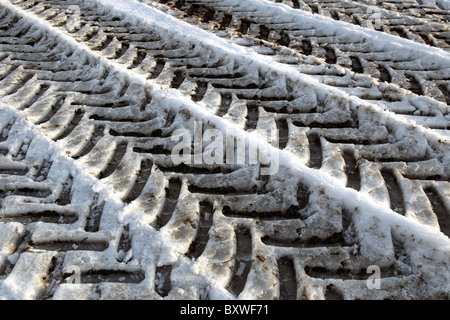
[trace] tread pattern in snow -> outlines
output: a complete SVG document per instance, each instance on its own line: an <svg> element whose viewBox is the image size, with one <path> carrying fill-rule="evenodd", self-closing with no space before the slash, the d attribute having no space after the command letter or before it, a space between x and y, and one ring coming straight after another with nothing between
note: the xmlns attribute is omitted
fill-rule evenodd
<svg viewBox="0 0 450 320"><path fill-rule="evenodd" d="M205 279L214 278L214 285L234 298L253 299L403 298L424 295L441 298L446 292L428 292L409 250L411 240L396 230L388 230L373 220L371 225L361 226L361 208L349 208L320 188L314 188L309 180L282 167L276 176L262 176L260 165L230 166L202 166L173 165L171 134L180 127L191 127L197 116L185 107L174 109L164 104L159 92L180 93L179 99L247 132L256 129L279 129L278 145L305 166L333 178L369 198L383 202L396 213L449 236L449 169L444 163L448 142L435 138L448 133L447 81L442 70L411 68L407 60L391 61L389 51L372 54L350 39L299 28L284 21L274 21L260 12L249 13L232 7L228 1L214 1L188 1L144 3L169 12L184 12L180 18L210 31L236 44L240 41L257 52L284 63L304 63L297 73L308 73L321 81L373 103L374 99L395 113L388 117L379 117L382 111L336 93L324 93L320 83L310 85L251 64L246 64L223 52L208 50L207 44L178 38L176 33L129 21L98 6L75 1L12 1L16 9L1 8L0 67L0 94L2 103L15 110L2 110L0 150L2 157L0 172L1 222L0 289L17 280L24 283L23 297L35 299L64 298L151 298L208 298L209 290L197 287L185 289L190 280L182 273L187 262L199 267ZM147 235L173 245L169 256L150 255L143 243ZM374 264L381 266L384 288L376 292L366 288L367 268ZM70 5L81 7L80 27L67 33L66 27ZM31 13L52 26L38 29L22 13ZM81 285L70 284L73 265L80 268ZM400 116L406 115L422 127L407 125ZM63 36L73 38L79 45L62 42ZM140 214L138 225L126 219ZM374 84L374 80L388 80L391 84ZM215 123L204 123L204 129L213 128ZM91 187L100 183L107 192ZM370 245L375 239L383 251ZM417 130L429 133L419 139ZM343 82L329 82L336 77Z"/></svg>

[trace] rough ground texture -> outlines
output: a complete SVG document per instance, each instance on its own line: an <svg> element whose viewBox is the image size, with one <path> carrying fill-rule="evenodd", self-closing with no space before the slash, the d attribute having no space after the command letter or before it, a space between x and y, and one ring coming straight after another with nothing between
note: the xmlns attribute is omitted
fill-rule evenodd
<svg viewBox="0 0 450 320"><path fill-rule="evenodd" d="M450 1L370 1L162 0L32 1L0 0L0 299L450 299L450 111ZM193 130L195 121L202 121L203 129L233 130L232 139L258 143L280 157L278 173L264 176L267 163L174 165L171 154L177 143L171 136L178 129ZM380 270L380 286L373 289L372 272L374 265ZM255 136L254 128L277 132L276 137Z"/></svg>

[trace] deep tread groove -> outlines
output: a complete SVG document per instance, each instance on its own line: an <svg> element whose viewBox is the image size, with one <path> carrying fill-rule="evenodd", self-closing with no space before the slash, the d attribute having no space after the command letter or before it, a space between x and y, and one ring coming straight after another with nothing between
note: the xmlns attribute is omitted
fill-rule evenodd
<svg viewBox="0 0 450 320"><path fill-rule="evenodd" d="M81 278L81 284L89 284L112 283L135 283L137 284L142 282L145 278L145 274L142 272L132 272L109 270L93 270L86 273L82 273Z"/></svg>
<svg viewBox="0 0 450 320"><path fill-rule="evenodd" d="M357 57L350 57L350 58L352 62L352 70L357 73L364 73L364 70L362 66L359 58Z"/></svg>
<svg viewBox="0 0 450 320"><path fill-rule="evenodd" d="M6 96L11 95L15 93L25 86L34 76L34 74L28 73L18 82L18 83L8 90L9 91L5 94Z"/></svg>
<svg viewBox="0 0 450 320"><path fill-rule="evenodd" d="M232 20L232 15L228 14L225 14L220 24L220 29L223 30L229 27Z"/></svg>
<svg viewBox="0 0 450 320"><path fill-rule="evenodd" d="M203 82L198 82L195 94L192 98L194 102L198 102L202 100L204 97L207 91L207 83Z"/></svg>
<svg viewBox="0 0 450 320"><path fill-rule="evenodd" d="M450 93L447 86L444 84L443 84L439 85L439 87L440 91L444 94L446 101L447 104L450 105Z"/></svg>
<svg viewBox="0 0 450 320"><path fill-rule="evenodd" d="M149 106L152 100L152 98L151 94L149 90L145 90L145 97L140 107L140 111L145 111L147 107L148 106Z"/></svg>
<svg viewBox="0 0 450 320"><path fill-rule="evenodd" d="M125 225L122 231L118 246L118 251L121 252L126 253L130 251L132 247L132 240L131 238L129 225Z"/></svg>
<svg viewBox="0 0 450 320"><path fill-rule="evenodd" d="M141 163L141 167L136 180L133 187L127 197L124 201L126 203L130 203L135 200L140 196L142 191L147 183L151 173L153 165L153 161L146 159L148 160L143 160Z"/></svg>
<svg viewBox="0 0 450 320"><path fill-rule="evenodd" d="M127 150L128 144L127 142L121 142L116 148L116 149L111 160L105 170L101 173L99 178L102 179L106 178L112 174L116 169L119 165L121 161Z"/></svg>
<svg viewBox="0 0 450 320"><path fill-rule="evenodd" d="M39 89L32 98L23 105L20 109L22 110L30 107L34 104L49 90L50 86L46 84L42 84Z"/></svg>
<svg viewBox="0 0 450 320"><path fill-rule="evenodd" d="M68 242L70 241L64 242L62 241L60 242L45 243L33 244L33 248L37 250L56 251L63 252L74 251L78 250L79 251L94 251L103 252L108 248L109 244L106 242L89 242L85 241L79 242Z"/></svg>
<svg viewBox="0 0 450 320"><path fill-rule="evenodd" d="M89 216L87 218L85 229L85 231L90 232L98 232L100 228L100 224L103 211L104 210L105 202L98 203L98 197L97 195L94 199L94 204L91 208Z"/></svg>
<svg viewBox="0 0 450 320"><path fill-rule="evenodd" d="M59 205L64 206L70 204L71 200L71 192L73 180L73 178L71 175L64 185L63 189L59 197L56 202Z"/></svg>
<svg viewBox="0 0 450 320"><path fill-rule="evenodd" d="M141 64L146 57L147 55L147 53L143 51L138 51L136 56L132 63L132 65L128 68L130 69L134 69L141 65Z"/></svg>
<svg viewBox="0 0 450 320"><path fill-rule="evenodd" d="M162 210L160 214L158 215L155 228L159 230L165 226L166 226L172 217L172 215L177 205L181 190L181 181L177 178L169 180L169 184L166 190L166 199Z"/></svg>
<svg viewBox="0 0 450 320"><path fill-rule="evenodd" d="M337 60L336 54L334 49L328 46L324 48L326 52L326 57L325 55L326 63L331 64L336 64Z"/></svg>
<svg viewBox="0 0 450 320"><path fill-rule="evenodd" d="M390 83L392 82L392 78L388 70L387 70L385 66L380 65L379 64L378 69L380 73L380 81Z"/></svg>
<svg viewBox="0 0 450 320"><path fill-rule="evenodd" d="M148 77L148 79L154 79L158 78L161 73L163 70L166 64L166 63L164 60L158 59L154 68Z"/></svg>
<svg viewBox="0 0 450 320"><path fill-rule="evenodd" d="M326 239L321 239L314 237L310 239L304 240L297 238L291 241L287 241L283 239L278 238L275 236L265 236L260 240L266 245L278 247L286 247L303 248L301 249L310 248L324 248L343 247L347 246L346 241L342 233L335 233L335 234Z"/></svg>
<svg viewBox="0 0 450 320"><path fill-rule="evenodd" d="M303 40L302 41L302 50L304 55L310 56L312 54L313 48L310 40L306 39L305 39Z"/></svg>
<svg viewBox="0 0 450 320"><path fill-rule="evenodd" d="M19 68L20 65L18 64L14 64L9 67L9 68L4 74L0 74L0 81L3 81L5 79L15 71Z"/></svg>
<svg viewBox="0 0 450 320"><path fill-rule="evenodd" d="M42 198L46 198L51 195L51 191L45 190L36 190L28 188L21 188L14 190L13 195L20 196L31 197Z"/></svg>
<svg viewBox="0 0 450 320"><path fill-rule="evenodd" d="M360 190L361 186L361 177L360 175L358 166L356 161L354 152L352 151L346 150L343 152L343 156L346 164L345 171L348 178L347 187L352 188L358 191Z"/></svg>
<svg viewBox="0 0 450 320"><path fill-rule="evenodd" d="M6 127L1 131L0 138L0 142L4 142L7 141L8 137L8 134L5 133L9 133L9 132L13 126L15 122L16 121L12 122L10 121Z"/></svg>
<svg viewBox="0 0 450 320"><path fill-rule="evenodd" d="M335 28L340 20L366 27L370 14L365 3L270 0L280 4L263 13L252 0L236 1L236 8L227 1L155 0L161 4L151 7L212 35L250 52L247 60L238 50L222 50L220 45L209 50L207 41L186 36L185 30L168 29L162 24L141 23L75 0L81 10L81 28L67 32L67 1L16 1L7 9L0 9L0 86L8 118L1 118L0 154L2 179L0 194L0 227L13 246L0 266L1 282L18 270L24 258L41 259L49 264L37 299L50 299L69 288L57 289L64 280L65 259L75 253L81 261L98 261L91 266L83 265L82 281L95 297L129 295L138 298L156 294L173 299L171 277L174 267L175 297L180 297L180 260L195 267L214 256L208 275L186 267L188 285L193 275L209 287L191 298L210 298L209 293L228 290L238 298L262 289L264 297L284 299L308 298L309 293L331 300L354 297L353 288L364 286L368 276L365 267L371 248L357 252L362 240L377 236L394 264L382 267L384 280L414 298L421 298L424 292L434 292L428 299L449 296L430 287L417 288L403 272L418 261L430 264L412 274L425 284L433 265L422 252L427 251L425 235L417 234L418 239L379 237L378 229L355 225L365 202L372 207L369 194L359 194L356 205L346 208L343 195L357 195L339 183L347 177L347 187L360 191L375 187L381 198L389 196L392 209L403 215L408 205L420 207L406 192L422 185L425 213L434 212L444 235L450 235L447 189L448 173L442 162L446 141L435 137L446 135L448 113L441 103L450 101L449 88L439 55L434 57L422 43L448 51L450 46L444 30L445 11L428 1L378 3L383 15L378 32L392 33L422 44L424 64L417 64L414 46L397 37L405 51L397 55L396 47L370 36L360 28ZM262 175L265 165L176 165L171 162L172 132L204 117L206 109L217 113L208 115L208 128L239 127L242 134L265 128L278 129L278 149L293 148L280 154L300 163L291 170L282 166L280 175ZM175 259L155 259L154 266L139 272L140 241L134 219L142 213L150 232L181 242ZM92 176L92 184L76 170L57 172L63 166L73 168L71 157ZM142 292L139 285L154 270L155 290ZM228 284L216 285L208 281L225 267ZM328 17L330 28L321 26L319 17L306 14L292 11L288 6ZM324 176L339 178L328 187L310 182ZM419 138L425 148L409 148L411 135L426 133ZM385 298L397 297L394 292L375 290L363 294ZM47 149L40 135L62 141ZM169 243L152 242L161 258ZM123 185L119 180L125 166L131 173ZM65 234L51 234L48 240L41 231L48 228ZM185 196L194 199L194 206L185 211ZM161 99L165 93L174 93L167 105ZM33 281L24 283L24 290L35 290ZM104 155L99 143L110 143ZM115 215L129 214L133 214L114 222ZM403 115L418 126L405 124ZM23 234L11 237L16 227ZM257 65L258 56L268 64ZM143 0L138 5L151 5L149 0ZM147 85L140 76L152 80ZM127 157L134 159L129 169ZM447 257L440 252L436 259Z"/></svg>
<svg viewBox="0 0 450 320"><path fill-rule="evenodd" d="M322 162L323 160L321 143L320 136L316 133L308 135L308 139L310 148L310 161L309 166L312 168L316 169L320 169L322 166Z"/></svg>
<svg viewBox="0 0 450 320"><path fill-rule="evenodd" d="M198 167L190 166L183 164L175 166L163 166L161 165L157 167L164 172L169 172L183 174L194 174L199 175L197 174L205 175L212 174L210 175L221 174L228 174L234 171L233 169L223 168L225 167L219 167L214 169ZM156 154L163 154L170 155L171 152L164 149L157 148L155 152L149 151L149 153ZM190 186L187 188L195 193L195 190L209 190L207 189L197 189L193 186Z"/></svg>
<svg viewBox="0 0 450 320"><path fill-rule="evenodd" d="M96 125L94 129L93 133L89 141L81 151L80 153L75 156L74 155L74 159L78 159L90 153L100 138L103 137L105 128L104 126L98 126Z"/></svg>
<svg viewBox="0 0 450 320"><path fill-rule="evenodd" d="M243 19L242 21L241 19L241 23L239 31L240 33L245 35L246 34L247 34L251 24L252 23L247 20Z"/></svg>
<svg viewBox="0 0 450 320"><path fill-rule="evenodd" d="M65 130L59 134L57 138L55 138L56 141L61 140L69 136L78 125L81 121L84 116L85 113L83 111L79 110L77 110L74 114L74 115L72 119Z"/></svg>
<svg viewBox="0 0 450 320"><path fill-rule="evenodd" d="M184 81L186 77L186 72L181 70L179 70L174 73L174 77L172 80L171 84L171 88L178 89Z"/></svg>
<svg viewBox="0 0 450 320"><path fill-rule="evenodd" d="M256 219L262 221L292 220L296 220L300 218L298 211L298 206L292 206L287 210L283 212L258 212L254 211L250 212L236 212L232 210L230 206L224 206L222 210L222 214L227 217L235 218L250 219Z"/></svg>
<svg viewBox="0 0 450 320"><path fill-rule="evenodd" d="M296 272L293 260L288 257L282 257L277 260L279 277L280 287L279 292L280 290L280 300L296 300L297 294L297 281Z"/></svg>
<svg viewBox="0 0 450 320"><path fill-rule="evenodd" d="M172 266L170 265L164 265L166 266L157 267L155 272L156 276L155 283L155 291L162 297L167 297L170 292L172 288L172 284L171 283L170 278L172 271Z"/></svg>
<svg viewBox="0 0 450 320"><path fill-rule="evenodd" d="M37 222L47 223L70 224L74 223L79 219L75 214L69 215L62 215L56 212L52 211L44 211L42 212L34 212L23 214L19 216L11 217L5 217L1 218L1 222L19 222L26 225Z"/></svg>
<svg viewBox="0 0 450 320"><path fill-rule="evenodd" d="M417 80L415 76L406 74L406 76L408 79L410 83L410 90L416 94L419 95L423 95L423 91L421 86Z"/></svg>
<svg viewBox="0 0 450 320"><path fill-rule="evenodd" d="M103 42L98 46L92 49L96 51L102 51L108 47L114 39L114 37L110 35L107 35L107 36Z"/></svg>
<svg viewBox="0 0 450 320"><path fill-rule="evenodd" d="M229 93L221 93L221 103L218 114L219 117L222 117L227 114L229 109L232 102L232 95Z"/></svg>
<svg viewBox="0 0 450 320"><path fill-rule="evenodd" d="M281 119L277 121L278 132L279 136L279 146L277 146L281 149L285 149L287 147L289 140L289 131L288 124L286 119Z"/></svg>

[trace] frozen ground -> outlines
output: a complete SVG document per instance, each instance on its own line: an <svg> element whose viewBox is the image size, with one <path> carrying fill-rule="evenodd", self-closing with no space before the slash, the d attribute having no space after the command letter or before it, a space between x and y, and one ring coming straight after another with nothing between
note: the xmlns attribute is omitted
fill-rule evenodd
<svg viewBox="0 0 450 320"><path fill-rule="evenodd" d="M144 1L124 0L0 1L0 299L450 299L450 154L449 149L450 101L449 1L283 1L252 0ZM195 133L200 121L204 132L214 129L235 143L237 160L239 141L247 142L246 154L256 145L277 160L277 171L265 176L272 163L235 162L176 164L170 154L179 144L171 137L182 128L189 133L188 145L198 146ZM255 129L277 134L270 136L256 135Z"/></svg>

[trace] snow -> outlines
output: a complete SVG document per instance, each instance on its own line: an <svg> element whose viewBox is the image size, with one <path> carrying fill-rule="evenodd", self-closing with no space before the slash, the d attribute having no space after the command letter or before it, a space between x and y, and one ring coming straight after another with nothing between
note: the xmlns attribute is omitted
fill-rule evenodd
<svg viewBox="0 0 450 320"><path fill-rule="evenodd" d="M427 280L437 282L429 285L430 291L450 290L450 239L432 227L393 212L388 203L365 192L359 192L345 187L342 180L326 171L309 169L293 152L279 150L258 135L243 131L241 125L216 116L203 106L194 102L172 89L164 89L135 72L94 53L65 34L55 30L48 24L28 13L20 12L44 32L56 35L70 46L90 55L95 55L101 65L111 69L122 79L129 78L151 88L154 102L177 111L186 109L196 118L214 125L223 132L231 131L240 139L262 146L263 150L279 159L281 179L272 186L282 191L290 187L281 185L292 176L302 177L311 190L321 190L338 205L354 213L355 231L364 237L360 239L361 255L371 262L388 266L395 258L385 252L392 252L392 235L402 240L410 256L412 267L426 276ZM119 269L133 270L138 263L147 275L154 275L156 267L178 262L172 274L173 297L188 297L193 290L195 297L200 291L207 292L212 299L235 299L229 292L220 288L230 277L230 266L224 267L224 277L218 280L210 276L206 259L194 261L184 257L186 241L178 239L176 222L172 221L159 232L148 224L149 215L141 213L138 207L124 205L119 199L120 195L108 185L108 180L101 182L89 175L88 167L67 157L61 142L55 142L39 133L36 127L24 121L20 121L10 130L27 134L28 160L51 157L58 168L51 171L49 175L51 181L65 181L70 173L74 180L73 205L81 205L95 190L106 203L99 238L111 242L110 251L91 255L90 261L83 261L82 265L96 269L109 262ZM412 120L386 110L381 105L374 105L322 84L310 76L298 73L291 67L277 63L268 57L258 55L250 49L235 45L167 15L144 4L126 0L98 0L97 2L134 23L146 24L160 31L176 35L180 41L199 42L216 55L226 55L247 64L249 68L257 68L280 79L287 78L308 88L320 96L333 97L358 105L363 109L370 109L381 122L393 123L396 127L395 136L399 141L407 141L406 151L426 152L429 142L434 143L437 149L445 155L441 169L450 167L450 155L446 145L437 142L445 137L429 131ZM18 260L18 269L4 281L0 281L0 299L28 299L36 296L35 287L39 287L42 275L48 267L51 254L23 253ZM363 38L375 37L378 45L413 55L425 63L432 54L439 68L450 68L450 58L443 51L396 38L343 23L334 23L333 28L339 26L335 33L355 35L355 31ZM293 12L284 5L255 0L245 2L229 1L238 5L265 11L274 16L282 15L304 25L321 23L323 28L330 28L329 20L307 13ZM123 257L124 252L113 253L118 230L120 225L128 225L133 236L132 256ZM182 181L182 197L183 215L190 216L196 212L199 200L187 193L186 181ZM260 295L264 282L259 273L255 271L249 275L248 289L241 298ZM212 231L213 237L224 237L230 240L234 235L229 225L217 221ZM0 102L0 108L3 119L24 118L21 112ZM53 233L60 234L54 229L37 227L34 237L48 237ZM42 273L25 278L23 270L27 264L35 265ZM234 248L227 248L223 256L218 257L217 266L232 258ZM78 264L79 257L75 253L66 257L65 268ZM320 203L321 192L311 194L313 203ZM74 229L70 237L84 238L85 234ZM7 248L0 247L0 260L10 253ZM156 185L162 185L163 178L152 174ZM118 255L125 262L120 264L109 257ZM152 288L151 280L145 281L141 288ZM65 286L55 294L63 298ZM441 6L448 6L449 1L438 1ZM154 191L157 196L163 197L160 188ZM277 206L273 199L267 199L269 205ZM1 5L13 7L4 0L0 0ZM15 147L14 141L9 141L9 147ZM304 98L314 100L312 96L308 95Z"/></svg>
<svg viewBox="0 0 450 320"><path fill-rule="evenodd" d="M450 241L447 237L424 225L394 213L386 204L375 201L371 198L350 189L342 188L342 184L319 171L315 171L298 164L298 159L288 152L280 152L280 161L281 165L295 171L296 175L305 177L313 188L324 188L327 195L335 199L341 200L347 209L359 207L358 214L360 215L358 228L365 229L359 231L363 234L371 234L363 231L371 229L375 224L378 229L383 230L381 234L390 237L391 230L406 239L414 237L415 241L410 251L425 253L429 247L440 248L440 253L435 256L436 264L449 262L448 255L450 248ZM315 80L307 76L294 73L289 67L279 65L268 59L257 55L241 47L234 46L193 27L141 4L123 1L101 0L103 4L108 5L118 12L123 12L127 17L131 16L143 22L157 25L158 28L169 30L173 33L178 33L180 38L200 40L206 46L235 56L242 61L258 62L258 67L264 69L275 68L278 75L284 74L293 77L305 83L318 84ZM397 136L412 135L413 142L410 146L419 147L424 146L425 138L435 138L425 130L418 129L414 131L404 129L412 124L405 119L386 111L376 110L381 121L394 121L398 123ZM373 31L358 30L369 37L376 35L384 46L393 46L397 50L414 51L416 55L430 54L430 49L409 41L401 41L389 35L381 35ZM231 126L228 122L214 117L198 108L195 104L185 101L183 106L188 106L195 115L207 121L214 122L223 130ZM375 250L382 258L386 249L382 243L393 243L370 237L361 240L362 244L372 255ZM265 2L257 0L251 2L255 7L264 6L264 12L272 10L274 15L282 14L286 15L290 13L286 9L276 5L272 8ZM299 16L296 11L295 19L302 19L302 23L317 23L317 19L324 23L324 28L328 28L326 19L311 17L306 13ZM432 54L437 55L445 67L449 66L448 56L438 49L432 49ZM321 94L335 94L342 97L341 92L325 86ZM174 92L168 97L164 94L166 100L183 100ZM441 272L442 279L450 279L449 270L444 268ZM343 32L348 28L359 28L342 24ZM420 265L422 257L415 261L415 265ZM356 99L359 104L366 106L367 104ZM394 257L384 257L391 261ZM271 152L279 153L278 149ZM176 103L166 103L172 105ZM377 257L373 257L375 262Z"/></svg>

